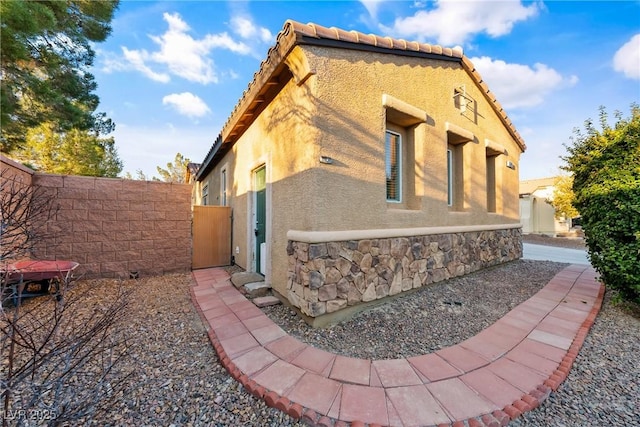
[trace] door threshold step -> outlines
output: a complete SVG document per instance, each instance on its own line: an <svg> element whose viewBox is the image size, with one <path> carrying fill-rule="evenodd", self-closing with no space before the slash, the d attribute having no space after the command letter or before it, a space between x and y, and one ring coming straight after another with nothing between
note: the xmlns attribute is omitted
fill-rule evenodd
<svg viewBox="0 0 640 427"><path fill-rule="evenodd" d="M264 276L254 272L239 272L231 275L231 281L236 288L240 288L246 284L256 282L264 281Z"/></svg>

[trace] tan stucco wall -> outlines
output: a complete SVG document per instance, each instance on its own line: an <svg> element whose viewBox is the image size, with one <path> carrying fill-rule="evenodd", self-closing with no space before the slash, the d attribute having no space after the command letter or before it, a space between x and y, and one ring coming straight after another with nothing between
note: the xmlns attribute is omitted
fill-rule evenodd
<svg viewBox="0 0 640 427"><path fill-rule="evenodd" d="M303 71L295 70L297 77L311 70L299 86L293 78L258 117L199 186L209 183L210 204L219 204L221 168L228 167L229 195L228 203L233 209L233 248L237 264L250 271L255 268L252 252L253 170L262 164L267 164L267 240L269 247L266 278L279 293L286 295L287 277L287 234L289 230L320 231L518 223L518 165L520 149L469 76L458 63L308 46L294 48L295 55L306 55ZM405 167L405 179L413 195L400 204L387 203L385 193L384 135L387 113L382 103L383 93L428 113L428 121L406 128L414 152L411 167ZM465 171L463 212L447 207L447 179L446 174L447 122L474 134L476 140L463 145ZM498 156L495 181L504 185L497 190L496 213L487 213L485 139L504 145L510 154ZM454 88L463 86L477 104L476 114L463 114L454 105ZM334 164L320 164L320 155L334 158ZM516 164L516 170L506 169L507 159Z"/></svg>
<svg viewBox="0 0 640 427"><path fill-rule="evenodd" d="M531 233L555 236L561 233L566 233L570 231L570 221L565 218L556 218L554 208L547 200L552 191L537 191L532 194L520 198L520 213L523 233L527 234Z"/></svg>
<svg viewBox="0 0 640 427"><path fill-rule="evenodd" d="M220 173L223 168L227 167L229 193L228 204L233 210L233 254L238 265L248 270L255 270L255 261L253 257L253 226L252 210L254 193L253 172L259 166L266 165L267 197L267 240L268 244L266 280L276 286L280 285L286 290L287 269L286 234L289 229L312 229L315 216L314 199L319 190L309 171L316 166L319 153L316 143L318 133L311 124L315 108L310 99L310 88L316 78L312 77L300 87L291 79L270 105L265 109L200 185L209 184L210 205L220 205Z"/></svg>
<svg viewBox="0 0 640 427"><path fill-rule="evenodd" d="M319 108L316 124L324 135L321 141L321 154L334 158L336 164L317 168L323 191L323 202L317 206L315 230L463 225L518 223L518 165L520 150L482 94L459 64L380 54L315 47L305 47L311 67L318 71L317 103ZM419 200L410 210L405 204L386 203L385 193L384 150L385 109L381 106L384 93L427 112L430 120L417 126L413 143L416 162L413 173L415 192ZM446 173L447 121L474 134L476 141L467 143L462 147L465 172L464 187L465 198L464 211L455 213L446 203L447 180ZM508 150L509 156L500 155L496 163L496 181L504 183L497 193L497 213L487 213L485 139L499 143ZM453 96L455 88L464 85L467 95L477 102L477 114L471 115L472 120L455 108ZM516 171L506 168L507 159L516 164Z"/></svg>

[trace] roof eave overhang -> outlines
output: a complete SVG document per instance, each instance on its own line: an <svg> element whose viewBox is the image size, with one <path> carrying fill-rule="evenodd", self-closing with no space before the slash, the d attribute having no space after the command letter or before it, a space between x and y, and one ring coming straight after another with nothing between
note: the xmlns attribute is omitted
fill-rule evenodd
<svg viewBox="0 0 640 427"><path fill-rule="evenodd" d="M205 158L196 176L196 181L202 181L210 172L217 163L257 117L264 107L270 100L263 95L268 92L274 93L280 90L288 78L282 79L283 72L287 69L284 60L298 43L295 31L291 25L287 25L278 36L276 44L269 50L266 59L262 61L260 67L226 122L212 147Z"/></svg>
<svg viewBox="0 0 640 427"><path fill-rule="evenodd" d="M387 47L357 43L339 40L327 39L322 39L310 36L297 35L297 44L346 49L374 53L390 54L427 59L461 63L462 58L443 55L443 54L423 52L424 51L401 50Z"/></svg>

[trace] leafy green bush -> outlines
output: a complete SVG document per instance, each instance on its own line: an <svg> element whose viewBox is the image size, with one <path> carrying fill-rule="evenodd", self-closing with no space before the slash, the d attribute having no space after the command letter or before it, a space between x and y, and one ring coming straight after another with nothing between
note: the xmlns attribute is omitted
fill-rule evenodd
<svg viewBox="0 0 640 427"><path fill-rule="evenodd" d="M621 113L616 112L617 123L612 127L607 123L607 115L603 106L600 111L600 123L602 130L597 130L589 119L585 124L586 135L575 129L571 145L566 146L570 155L564 158L568 165L564 168L573 173L574 179L575 206L581 214L591 263L601 276L607 286L618 290L622 298L640 303L640 106L632 105L630 118L624 119Z"/></svg>

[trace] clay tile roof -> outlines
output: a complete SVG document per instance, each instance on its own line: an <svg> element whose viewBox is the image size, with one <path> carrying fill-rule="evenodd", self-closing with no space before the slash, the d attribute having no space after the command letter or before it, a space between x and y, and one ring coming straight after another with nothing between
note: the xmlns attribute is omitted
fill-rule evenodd
<svg viewBox="0 0 640 427"><path fill-rule="evenodd" d="M376 36L371 34L367 35L362 33L358 33L358 37L360 45L361 44L366 44L376 46Z"/></svg>
<svg viewBox="0 0 640 427"><path fill-rule="evenodd" d="M356 43L357 43L357 35L355 32L351 31L347 31L340 29L336 29L337 31L337 39L345 42Z"/></svg>
<svg viewBox="0 0 640 427"><path fill-rule="evenodd" d="M210 168L210 163L222 145L229 141L230 136L239 134L234 129L247 128L247 123L240 121L255 98L260 97L263 86L282 69L283 60L296 45L328 44L330 46L358 50L373 50L401 55L418 56L425 55L432 58L459 62L475 82L523 151L526 149L526 145L499 103L471 62L460 49L443 48L442 46L362 33L354 30L347 31L333 27L329 28L313 23L304 24L288 19L277 36L275 45L270 48L266 58L262 62L252 81L248 86L223 128L221 133L207 155L198 173L198 178L204 177Z"/></svg>
<svg viewBox="0 0 640 427"><path fill-rule="evenodd" d="M307 25L315 30L314 31L316 36L316 37L320 38L333 39L337 39L338 35L334 28L328 28L311 23Z"/></svg>
<svg viewBox="0 0 640 427"><path fill-rule="evenodd" d="M406 50L411 51L419 51L420 49L420 43L413 41L406 43Z"/></svg>

